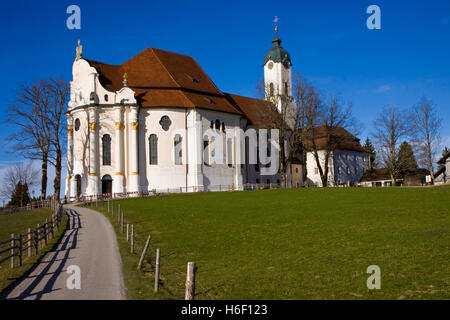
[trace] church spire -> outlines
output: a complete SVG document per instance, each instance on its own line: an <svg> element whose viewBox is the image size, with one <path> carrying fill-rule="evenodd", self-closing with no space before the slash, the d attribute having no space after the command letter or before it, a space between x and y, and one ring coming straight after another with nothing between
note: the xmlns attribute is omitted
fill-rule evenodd
<svg viewBox="0 0 450 320"><path fill-rule="evenodd" d="M277 37L278 29L278 23L279 19L276 15L275 18L273 22L275 23L275 31Z"/></svg>

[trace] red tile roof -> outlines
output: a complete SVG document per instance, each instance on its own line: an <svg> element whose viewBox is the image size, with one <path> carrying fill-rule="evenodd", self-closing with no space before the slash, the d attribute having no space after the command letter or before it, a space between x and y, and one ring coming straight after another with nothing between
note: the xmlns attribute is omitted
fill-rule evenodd
<svg viewBox="0 0 450 320"><path fill-rule="evenodd" d="M99 80L104 87L111 91L119 91L123 86L123 76L126 72L128 76L128 86L136 92L136 98L141 107L176 107L201 108L237 114L242 114L242 111L230 102L227 96L220 91L192 57L153 48L148 48L121 65L112 65L86 59L92 67L96 69L99 74Z"/></svg>
<svg viewBox="0 0 450 320"><path fill-rule="evenodd" d="M368 152L360 145L360 139L356 137L345 129L341 127L334 127L333 130L333 135L339 136L344 138L339 144L336 149L348 150L364 152ZM314 128L314 132L313 132L315 139L314 141L318 149L325 149L328 143L327 132L326 128L322 125Z"/></svg>

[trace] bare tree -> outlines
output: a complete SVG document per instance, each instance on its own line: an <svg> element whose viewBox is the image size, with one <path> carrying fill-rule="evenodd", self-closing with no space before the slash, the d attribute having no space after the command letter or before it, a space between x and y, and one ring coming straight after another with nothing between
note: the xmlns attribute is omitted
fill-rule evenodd
<svg viewBox="0 0 450 320"><path fill-rule="evenodd" d="M14 150L20 152L26 158L34 160L36 159L41 161L41 198L46 198L47 189L47 173L49 158L52 148L51 139L52 131L48 119L51 97L51 91L46 81L42 80L30 85L22 84L15 92L15 101L9 105L8 111L7 122L18 126L18 131L9 136L9 140L14 143Z"/></svg>
<svg viewBox="0 0 450 320"><path fill-rule="evenodd" d="M267 108L264 110L259 110L258 116L267 127L271 129L279 129L279 139L278 144L280 148L279 153L280 182L282 187L286 187L287 171L294 158L298 157L301 152L301 135L304 122L301 111L304 110L296 107L296 100L301 96L305 101L307 95L310 99L313 95L313 86L312 88L300 74L294 74L295 79L298 84L294 86L294 97L290 97L285 91L274 90L273 86L265 85L262 79L257 85L257 89L267 102Z"/></svg>
<svg viewBox="0 0 450 320"><path fill-rule="evenodd" d="M271 127L279 129L280 145L280 171L283 185L286 178L286 171L289 165L295 157L303 156L303 163L306 163L306 153L312 152L319 171L323 187L328 186L329 161L333 151L342 146L353 142L355 137L342 129L356 128L356 120L352 117L351 104L344 105L337 96L332 97L327 103L323 103L320 92L299 73L293 73L293 97L289 97L282 93L280 95L269 86L264 86L264 82L260 82L257 87L264 90L265 97L272 109L278 105L278 116L266 110L261 110L261 117L268 121ZM317 144L319 139L325 143ZM323 160L320 153L324 154Z"/></svg>
<svg viewBox="0 0 450 320"><path fill-rule="evenodd" d="M39 170L33 167L32 161L28 161L26 162L22 162L12 166L6 168L2 175L1 179L0 196L4 199L8 199L10 198L19 182L24 185L26 184L30 189L38 183Z"/></svg>
<svg viewBox="0 0 450 320"><path fill-rule="evenodd" d="M410 116L407 111L401 110L395 106L389 106L382 109L374 123L375 132L372 133L378 149L378 153L382 156L382 160L390 175L393 187L395 185L395 181L401 169L398 164L398 153L399 145L402 141L402 139L408 136L410 125Z"/></svg>
<svg viewBox="0 0 450 320"><path fill-rule="evenodd" d="M48 110L47 121L49 122L49 126L51 130L51 141L54 151L54 157L52 157L50 161L54 164L55 168L54 191L55 199L60 200L61 178L63 149L64 143L64 127L65 129L64 120L65 122L64 112L69 95L69 85L67 81L60 79L56 80L51 78L48 83L48 84L51 95L51 102Z"/></svg>
<svg viewBox="0 0 450 320"><path fill-rule="evenodd" d="M306 125L303 131L302 138L305 152L311 152L315 160L321 180L322 187L327 187L329 183L330 160L334 151L341 148L345 148L355 142L355 137L346 130L350 130L357 135L357 123L352 114L352 103L344 104L336 94L324 103L316 104L313 108L309 107L304 114Z"/></svg>
<svg viewBox="0 0 450 320"><path fill-rule="evenodd" d="M432 182L434 182L434 170L433 165L439 143L441 124L441 120L438 115L434 104L425 97L422 97L419 103L413 107L412 119L414 126L414 130L411 130L413 140L418 151L417 155L419 163L425 166L430 172Z"/></svg>

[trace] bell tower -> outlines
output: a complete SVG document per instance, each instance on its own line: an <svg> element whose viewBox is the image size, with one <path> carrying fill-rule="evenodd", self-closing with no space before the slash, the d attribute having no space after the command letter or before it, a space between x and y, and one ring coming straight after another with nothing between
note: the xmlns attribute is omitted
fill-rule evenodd
<svg viewBox="0 0 450 320"><path fill-rule="evenodd" d="M272 101L276 105L279 112L282 112L283 103L292 104L288 102L292 100L292 82L291 69L292 63L289 54L281 45L282 40L278 36L278 28L277 23L279 19L276 16L274 21L276 25L275 30L275 36L272 42L272 48L266 53L264 63L264 74L265 94L265 98Z"/></svg>

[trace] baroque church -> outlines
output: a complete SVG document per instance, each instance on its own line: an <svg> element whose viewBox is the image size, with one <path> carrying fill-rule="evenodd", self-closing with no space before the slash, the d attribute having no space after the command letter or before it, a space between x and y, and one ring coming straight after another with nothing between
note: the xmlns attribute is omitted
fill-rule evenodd
<svg viewBox="0 0 450 320"><path fill-rule="evenodd" d="M249 148L248 137L238 133L254 128L267 128L267 118L261 117L261 110L268 110L268 101L221 92L192 57L153 48L147 48L119 66L83 58L81 46L78 42L76 58L72 68L73 79L70 84L70 97L67 114L68 154L68 172L65 195L70 202L82 196L95 198L104 195L117 197L155 192L185 192L243 190L259 185L270 186L280 184L280 171L267 175L260 164L248 161L257 151ZM292 94L291 59L289 53L282 47L275 28L276 34L271 47L264 59L264 84L272 96L290 97L292 102L289 108L296 108ZM346 171L342 173L342 168L330 168L330 180L339 182L359 179L366 167L365 154L355 137L355 146L335 153ZM286 186L291 187L320 185L320 179L311 154L307 156L308 168L297 158L286 169ZM224 147L219 150L223 155L224 163L212 163L208 160L217 150L208 147L210 141L205 141L204 135L209 129L224 137ZM349 171L348 152L355 161L351 166L360 168ZM271 101L274 106L280 111L282 101ZM305 168L307 172L307 181L303 181ZM362 158L360 162L356 161L357 156Z"/></svg>
<svg viewBox="0 0 450 320"><path fill-rule="evenodd" d="M94 197L104 194L117 196L155 191L186 192L225 190L244 190L248 184L280 184L280 172L264 176L258 163L252 165L245 161L248 151L245 139L241 139L237 131L264 127L264 119L259 116L259 112L267 107L267 101L221 92L192 57L153 48L146 49L121 65L112 65L87 59L82 56L82 48L79 43L72 70L73 78L70 84L70 99L67 112L68 156L68 174L66 184L66 197L70 200L83 196ZM264 77L266 86L272 90L292 96L291 65L290 56L281 45L281 41L276 35L264 60ZM222 135L233 136L225 142L223 150L224 164L209 164L202 149L208 153L202 133L211 128ZM287 185L299 186L302 182L302 166L297 162L287 169Z"/></svg>

